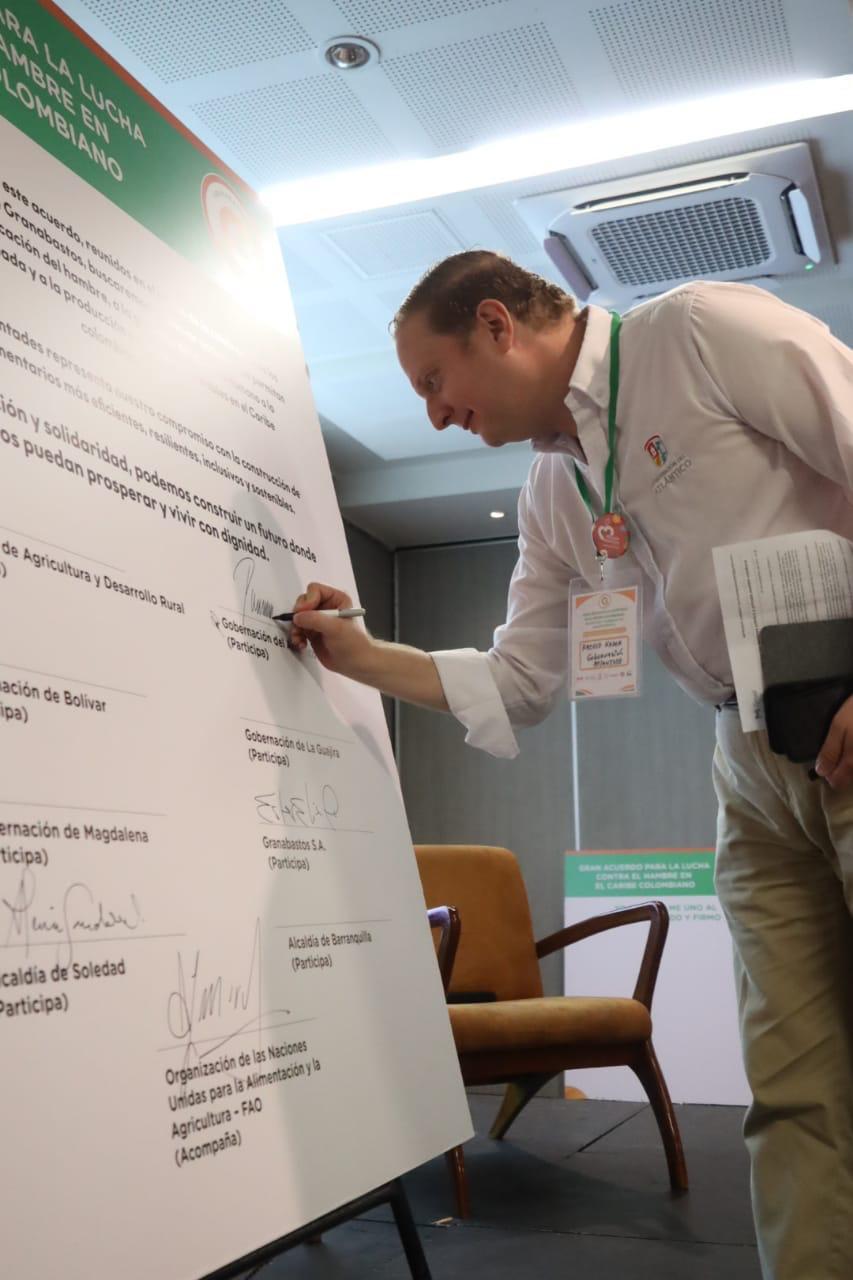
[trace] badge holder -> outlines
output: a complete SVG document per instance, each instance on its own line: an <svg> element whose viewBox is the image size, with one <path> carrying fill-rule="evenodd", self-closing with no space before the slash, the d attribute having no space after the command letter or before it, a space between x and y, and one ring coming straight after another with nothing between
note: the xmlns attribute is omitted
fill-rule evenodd
<svg viewBox="0 0 853 1280"><path fill-rule="evenodd" d="M622 570L619 584L591 587L582 579L575 579L571 586L569 604L569 698L574 701L598 698L637 697L641 692L642 660L642 583L639 573Z"/></svg>

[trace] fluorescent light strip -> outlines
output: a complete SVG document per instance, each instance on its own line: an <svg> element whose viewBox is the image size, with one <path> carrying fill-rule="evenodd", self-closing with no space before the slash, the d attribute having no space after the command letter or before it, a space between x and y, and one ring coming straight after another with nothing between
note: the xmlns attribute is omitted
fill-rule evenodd
<svg viewBox="0 0 853 1280"><path fill-rule="evenodd" d="M261 193L261 199L269 209L277 226L295 225L397 205L573 169L787 123L853 110L853 73L841 76L790 82L575 123L535 134L519 135L457 153L341 171L272 186Z"/></svg>

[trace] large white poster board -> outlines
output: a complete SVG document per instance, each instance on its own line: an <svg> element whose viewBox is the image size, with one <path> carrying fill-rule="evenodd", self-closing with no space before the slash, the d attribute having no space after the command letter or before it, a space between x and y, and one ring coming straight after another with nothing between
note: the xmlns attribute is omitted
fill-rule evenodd
<svg viewBox="0 0 853 1280"><path fill-rule="evenodd" d="M291 654L270 612L287 607L310 577L355 587L277 248L249 193L47 5L16 0L0 9L0 1043L2 1055L3 1272L23 1279L202 1276L469 1137L470 1125L379 698Z"/></svg>

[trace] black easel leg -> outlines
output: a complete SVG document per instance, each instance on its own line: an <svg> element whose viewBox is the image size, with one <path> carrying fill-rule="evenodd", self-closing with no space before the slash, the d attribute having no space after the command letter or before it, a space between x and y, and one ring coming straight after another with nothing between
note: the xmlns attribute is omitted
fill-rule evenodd
<svg viewBox="0 0 853 1280"><path fill-rule="evenodd" d="M413 1280L431 1280L431 1275L423 1248L402 1182L399 1178L390 1184L391 1192L389 1199Z"/></svg>
<svg viewBox="0 0 853 1280"><path fill-rule="evenodd" d="M238 1280L247 1269L261 1266L299 1244L309 1243L318 1244L326 1232L383 1204L390 1203L413 1280L431 1280L431 1275L401 1179L396 1179L295 1230L287 1235L207 1275L206 1280Z"/></svg>

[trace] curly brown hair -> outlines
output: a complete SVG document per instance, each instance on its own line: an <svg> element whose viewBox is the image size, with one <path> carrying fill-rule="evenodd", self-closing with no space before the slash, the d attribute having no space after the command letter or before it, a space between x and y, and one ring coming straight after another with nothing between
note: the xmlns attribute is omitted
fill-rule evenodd
<svg viewBox="0 0 853 1280"><path fill-rule="evenodd" d="M394 335L407 318L423 311L431 328L435 333L465 336L473 328L478 305L484 298L493 298L503 303L513 317L537 329L547 327L567 315L578 314L576 299L557 286L496 252L487 250L470 250L451 255L431 267L412 289L397 311L389 327Z"/></svg>

